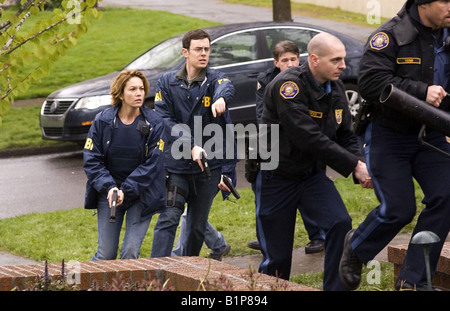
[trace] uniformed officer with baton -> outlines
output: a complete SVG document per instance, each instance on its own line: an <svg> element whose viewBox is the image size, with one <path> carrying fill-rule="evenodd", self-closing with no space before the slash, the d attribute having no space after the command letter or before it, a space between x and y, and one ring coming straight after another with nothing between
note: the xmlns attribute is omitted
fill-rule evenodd
<svg viewBox="0 0 450 311"><path fill-rule="evenodd" d="M363 223L356 229L347 233L340 269L342 280L351 289L357 289L360 283L362 265L373 259L399 232L403 227L411 222L416 214L415 179L423 191L425 208L420 213L413 234L426 230L431 231L438 235L441 241L432 245L430 251L431 272L435 271L441 250L450 228L450 189L448 179L450 175L450 158L432 148L421 143L418 138L422 125L416 119L387 103L380 103L380 96L385 88L390 85L420 100L440 109L448 109L448 86L450 71L450 56L447 44L449 36L450 18L450 1L418 0L408 0L396 16L381 26L369 38L361 61L359 85L361 95L371 105L370 120L364 133L366 163L371 175L375 191L380 204L370 212ZM418 245L409 244L407 253L395 289L423 289L427 286L426 270L422 248ZM444 134L432 128L427 128L424 140L429 144L448 153L450 149Z"/></svg>

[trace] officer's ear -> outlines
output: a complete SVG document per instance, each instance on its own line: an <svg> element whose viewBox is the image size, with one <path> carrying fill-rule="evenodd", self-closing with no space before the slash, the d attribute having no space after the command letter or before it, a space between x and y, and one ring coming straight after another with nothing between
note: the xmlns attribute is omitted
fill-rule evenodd
<svg viewBox="0 0 450 311"><path fill-rule="evenodd" d="M312 66L317 67L318 65L319 56L315 54L310 54L309 57L310 62Z"/></svg>
<svg viewBox="0 0 450 311"><path fill-rule="evenodd" d="M278 60L276 59L274 59L273 62L275 67L279 68L278 64Z"/></svg>
<svg viewBox="0 0 450 311"><path fill-rule="evenodd" d="M182 53L185 58L188 58L188 53L189 53L188 49L184 48L182 48Z"/></svg>

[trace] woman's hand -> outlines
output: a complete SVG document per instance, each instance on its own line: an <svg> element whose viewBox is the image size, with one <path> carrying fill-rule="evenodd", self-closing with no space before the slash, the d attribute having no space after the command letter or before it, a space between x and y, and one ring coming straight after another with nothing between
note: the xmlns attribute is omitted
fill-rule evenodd
<svg viewBox="0 0 450 311"><path fill-rule="evenodd" d="M118 206L123 203L124 198L124 194L122 190L121 190L116 187L114 187L110 189L108 193L107 198L108 199L110 208L111 208L113 200L113 193L115 189L117 192L117 199L116 206Z"/></svg>

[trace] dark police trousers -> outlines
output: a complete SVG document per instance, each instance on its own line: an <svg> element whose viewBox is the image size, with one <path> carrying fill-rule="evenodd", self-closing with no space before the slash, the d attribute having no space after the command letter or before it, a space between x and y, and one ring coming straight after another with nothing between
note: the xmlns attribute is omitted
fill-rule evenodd
<svg viewBox="0 0 450 311"><path fill-rule="evenodd" d="M302 178L294 180L274 175L272 171L259 171L256 183L256 223L257 235L263 254L263 259L258 271L266 274L276 276L288 280L290 276L292 257L294 233L297 210L302 214L307 213L325 233L325 252L323 290L348 290L340 281L338 269L342 253L345 234L351 229L351 219L341 198L333 182L326 175L325 170L306 175Z"/></svg>
<svg viewBox="0 0 450 311"><path fill-rule="evenodd" d="M401 134L381 126L377 119L369 124L365 134L366 145L364 150L368 169L372 177L375 192L380 203L367 217L354 233L352 241L352 248L360 260L365 263L371 260L394 238L403 227L411 222L416 213L416 208L415 188L413 178L417 181L424 193L424 198L422 202L426 205L419 217L413 234L425 230L432 231L440 237L441 242L434 244L430 247L430 261L431 271L435 271L440 252L450 229L450 158L420 143L417 134ZM400 272L399 279L419 286L426 285L426 269L422 247L418 245L409 245L405 261ZM450 147L444 135L428 130L425 140L435 146L450 152Z"/></svg>

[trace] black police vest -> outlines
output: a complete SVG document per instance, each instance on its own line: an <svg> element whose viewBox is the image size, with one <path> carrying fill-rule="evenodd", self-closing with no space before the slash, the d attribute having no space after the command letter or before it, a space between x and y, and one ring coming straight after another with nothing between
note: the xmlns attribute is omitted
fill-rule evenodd
<svg viewBox="0 0 450 311"><path fill-rule="evenodd" d="M145 122L143 116L139 115L132 124L128 125L123 124L118 117L116 119L110 145L107 154L107 161L106 165L117 184L120 188L121 183L142 163L143 157L143 152L142 148L143 144L143 136L138 126L140 122Z"/></svg>

